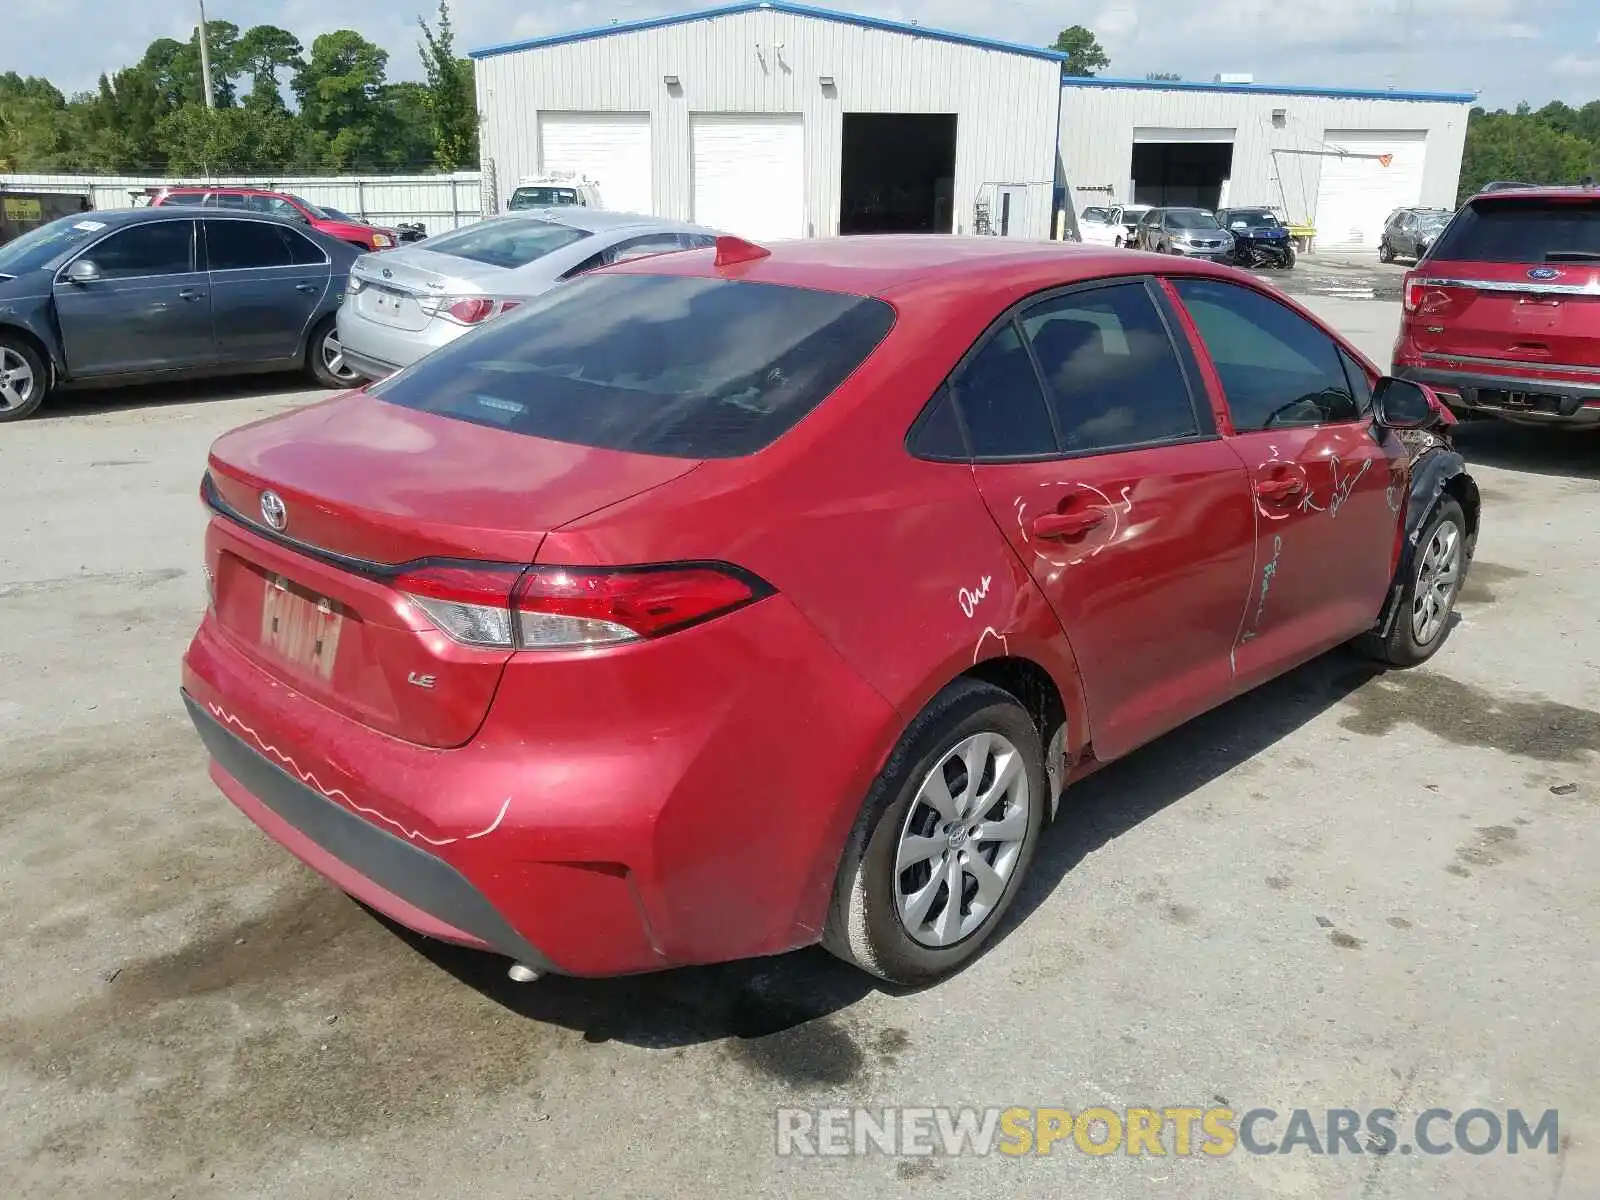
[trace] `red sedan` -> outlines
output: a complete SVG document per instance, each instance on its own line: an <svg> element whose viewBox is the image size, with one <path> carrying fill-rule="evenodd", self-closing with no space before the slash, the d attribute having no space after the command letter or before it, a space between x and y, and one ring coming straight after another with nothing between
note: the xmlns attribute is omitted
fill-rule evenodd
<svg viewBox="0 0 1600 1200"><path fill-rule="evenodd" d="M1233 269L1151 255L995 239L887 236L754 246L735 240L601 270L497 320L384 382L226 434L214 446L204 483L210 604L185 659L182 690L223 792L270 835L350 894L418 931L511 957L513 976L614 974L777 953L819 941L872 973L909 984L944 977L981 950L1014 897L1063 787L1176 725L1350 640L1399 667L1438 650L1476 542L1479 498L1427 389L1381 376L1356 349L1278 292Z"/></svg>

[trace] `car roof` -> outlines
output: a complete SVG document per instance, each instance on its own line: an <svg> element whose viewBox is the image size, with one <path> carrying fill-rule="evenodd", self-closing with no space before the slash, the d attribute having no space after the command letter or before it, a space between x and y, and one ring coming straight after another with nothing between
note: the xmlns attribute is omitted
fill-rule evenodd
<svg viewBox="0 0 1600 1200"><path fill-rule="evenodd" d="M1470 198L1469 203L1485 199L1498 203L1525 201L1531 199L1592 199L1600 201L1600 187L1589 185L1554 185L1526 186L1521 185L1514 187L1505 187L1490 191L1481 191Z"/></svg>
<svg viewBox="0 0 1600 1200"><path fill-rule="evenodd" d="M710 233L714 231L684 222L642 214L621 212L578 205L565 205L542 208L523 209L503 215L526 219L538 219L598 234L617 230L639 228L677 231L690 230Z"/></svg>
<svg viewBox="0 0 1600 1200"><path fill-rule="evenodd" d="M765 257L717 267L715 250L692 250L640 259L606 268L606 273L663 274L716 277L894 299L957 287L976 301L1107 277L1137 277L1152 270L1236 277L1213 265L1084 243L930 234L879 234L765 242Z"/></svg>
<svg viewBox="0 0 1600 1200"><path fill-rule="evenodd" d="M161 189L162 194L206 194L223 193L279 196L291 194L283 191L243 185L175 185Z"/></svg>
<svg viewBox="0 0 1600 1200"><path fill-rule="evenodd" d="M206 210L185 206L151 206L127 209L94 210L66 215L78 221L94 221L112 227L159 221L207 219L218 218L253 220L299 228L298 224L273 215L236 210Z"/></svg>

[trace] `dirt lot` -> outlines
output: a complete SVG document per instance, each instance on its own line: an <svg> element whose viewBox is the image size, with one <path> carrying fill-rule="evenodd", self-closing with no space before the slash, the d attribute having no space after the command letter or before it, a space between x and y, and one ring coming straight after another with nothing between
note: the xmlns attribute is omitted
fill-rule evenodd
<svg viewBox="0 0 1600 1200"><path fill-rule="evenodd" d="M312 399L266 382L79 398L0 434L0 1169L7 1196L895 1196L953 1189L1004 1196L1588 1196L1600 1188L1600 938L1600 444L1488 426L1464 435L1487 506L1479 556L1450 646L1427 669L1383 678L1336 654L1195 723L1076 789L1042 846L1020 924L995 950L950 984L915 996L884 993L821 953L619 982L505 983L499 963L403 937L296 865L213 792L176 694L178 658L203 605L197 484L207 443L223 429ZM792 1160L774 1155L774 1108L849 1104L1272 1107L1560 1109L1558 1155L1090 1157L1062 1148L1048 1158ZM1326 298L1312 300L1384 362L1397 317L1393 303Z"/></svg>

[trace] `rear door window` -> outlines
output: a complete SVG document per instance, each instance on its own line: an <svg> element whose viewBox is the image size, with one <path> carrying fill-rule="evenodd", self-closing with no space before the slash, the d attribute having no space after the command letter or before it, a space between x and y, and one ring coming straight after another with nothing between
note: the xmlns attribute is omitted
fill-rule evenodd
<svg viewBox="0 0 1600 1200"><path fill-rule="evenodd" d="M1160 313L1142 281L1065 294L1039 303L1024 311L1022 321L1042 373L1065 451L1072 452L1130 447L1196 437L1201 433L1185 375Z"/></svg>
<svg viewBox="0 0 1600 1200"><path fill-rule="evenodd" d="M1528 198L1507 198L1475 201L1459 213L1435 243L1430 257L1435 260L1524 263L1600 261L1600 200L1563 201Z"/></svg>
<svg viewBox="0 0 1600 1200"><path fill-rule="evenodd" d="M720 458L751 454L772 442L828 397L874 350L894 324L894 310L881 300L803 288L695 277L601 274L581 278L442 348L369 390L388 402L517 433L601 448L687 458Z"/></svg>
<svg viewBox="0 0 1600 1200"><path fill-rule="evenodd" d="M493 266L514 269L590 236L589 232L564 225L530 218L519 218L481 223L428 239L427 250Z"/></svg>
<svg viewBox="0 0 1600 1200"><path fill-rule="evenodd" d="M205 222L208 268L213 271L290 266L323 261L325 256L306 239L293 231L271 223L246 220L213 219Z"/></svg>

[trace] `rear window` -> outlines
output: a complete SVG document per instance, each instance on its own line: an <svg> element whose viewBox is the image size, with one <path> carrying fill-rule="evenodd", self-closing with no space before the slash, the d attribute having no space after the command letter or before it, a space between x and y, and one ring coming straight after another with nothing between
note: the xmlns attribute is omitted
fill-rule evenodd
<svg viewBox="0 0 1600 1200"><path fill-rule="evenodd" d="M893 325L894 309L880 300L795 287L692 277L599 274L576 281L436 351L369 390L387 402L532 436L606 449L685 458L724 458L750 454L769 444L822 402L869 356Z"/></svg>
<svg viewBox="0 0 1600 1200"><path fill-rule="evenodd" d="M1430 258L1437 260L1525 263L1600 260L1600 201L1563 201L1509 198L1475 202L1460 212L1434 246Z"/></svg>
<svg viewBox="0 0 1600 1200"><path fill-rule="evenodd" d="M512 219L485 222L431 238L426 246L430 252L447 254L483 264L511 269L523 266L554 251L590 236L589 232L550 222L532 219Z"/></svg>
<svg viewBox="0 0 1600 1200"><path fill-rule="evenodd" d="M514 210L579 204L579 199L576 190L569 187L519 187L512 195L509 207Z"/></svg>

